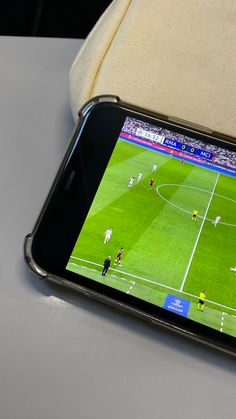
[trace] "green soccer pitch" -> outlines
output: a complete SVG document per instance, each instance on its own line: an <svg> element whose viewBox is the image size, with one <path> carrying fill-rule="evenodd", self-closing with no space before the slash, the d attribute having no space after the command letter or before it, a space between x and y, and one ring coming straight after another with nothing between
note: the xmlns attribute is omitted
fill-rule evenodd
<svg viewBox="0 0 236 419"><path fill-rule="evenodd" d="M191 301L188 317L189 318L236 337L236 274L229 269L236 266L236 178L186 162L183 163L178 159L119 139L88 215L67 266L68 270L78 273L159 306L162 306L168 293L178 296ZM198 297L201 290L207 292L204 313L197 310ZM111 265L105 278L101 274L104 260L109 254L112 258ZM120 247L124 248L120 266L114 265L115 257ZM104 231L111 227L113 232L108 243L104 244ZM196 222L192 221L192 212L195 208L199 212ZM132 176L136 177L134 185L129 189L128 183ZM155 181L153 189L148 189L149 181L153 177ZM137 184L137 173L144 172L141 181ZM219 215L221 220L216 226L211 222ZM158 165L156 173L151 173L154 162Z"/></svg>

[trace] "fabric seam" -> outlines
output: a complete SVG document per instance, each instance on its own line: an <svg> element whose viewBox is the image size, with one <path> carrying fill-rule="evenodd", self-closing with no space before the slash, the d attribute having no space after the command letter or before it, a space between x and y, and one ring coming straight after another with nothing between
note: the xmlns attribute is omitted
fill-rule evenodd
<svg viewBox="0 0 236 419"><path fill-rule="evenodd" d="M117 33L127 13L129 8L132 1L133 0L129 0L129 2L125 11L110 41L104 53L100 63L97 69L92 86L89 93L89 98L93 97L92 96L92 93L95 87L100 69L110 48Z"/></svg>

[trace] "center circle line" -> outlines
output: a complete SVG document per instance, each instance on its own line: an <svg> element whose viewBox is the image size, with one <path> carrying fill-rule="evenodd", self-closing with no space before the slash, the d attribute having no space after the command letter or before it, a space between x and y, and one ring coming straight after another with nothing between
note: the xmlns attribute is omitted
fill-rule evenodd
<svg viewBox="0 0 236 419"><path fill-rule="evenodd" d="M167 199L160 193L159 189L162 187L168 186L183 187L189 189L193 189L208 193L209 193L210 195L211 191L204 189L191 186L187 185L179 184L162 184L157 186L156 191L157 193L160 197L162 199L169 204L174 207L186 213L191 215L193 213L192 212L187 210L184 208L173 203ZM223 195L215 193L214 195L218 196L222 198L230 201L236 204L236 201ZM219 222L219 224L225 225L227 226L236 227L236 224L232 224L223 222ZM214 220L210 218L206 218L207 221L214 221ZM202 218L204 217L199 215L198 218Z"/></svg>

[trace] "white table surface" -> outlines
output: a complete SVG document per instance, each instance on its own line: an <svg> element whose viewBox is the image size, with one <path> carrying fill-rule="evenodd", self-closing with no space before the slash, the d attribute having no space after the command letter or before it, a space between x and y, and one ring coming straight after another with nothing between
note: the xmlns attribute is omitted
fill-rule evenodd
<svg viewBox="0 0 236 419"><path fill-rule="evenodd" d="M235 359L137 320L93 302L75 293L46 284L32 274L24 264L22 247L25 234L30 232L58 167L73 127L73 122L70 110L68 72L82 41L78 40L0 37L0 122L1 142L0 165L0 223L1 228L0 307L0 419L91 419L95 418L108 419L124 418L133 419L171 418L212 419L235 418L236 370Z"/></svg>

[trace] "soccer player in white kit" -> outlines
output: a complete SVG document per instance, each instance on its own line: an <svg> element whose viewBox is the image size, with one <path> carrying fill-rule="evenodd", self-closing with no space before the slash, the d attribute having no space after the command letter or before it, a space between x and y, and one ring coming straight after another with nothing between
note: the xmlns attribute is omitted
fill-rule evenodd
<svg viewBox="0 0 236 419"><path fill-rule="evenodd" d="M156 172L157 170L157 165L155 162L153 165L152 172Z"/></svg>
<svg viewBox="0 0 236 419"><path fill-rule="evenodd" d="M219 222L221 220L221 216L216 216L215 220L213 221L212 222L213 225L215 225L215 228L216 226Z"/></svg>
<svg viewBox="0 0 236 419"><path fill-rule="evenodd" d="M144 173L140 172L139 171L137 179L137 182L138 184L141 179L143 175L143 174Z"/></svg>
<svg viewBox="0 0 236 419"><path fill-rule="evenodd" d="M135 178L133 177L132 177L129 182L128 185L129 190L132 186L133 186Z"/></svg>
<svg viewBox="0 0 236 419"><path fill-rule="evenodd" d="M112 228L110 228L106 230L104 234L104 244L105 244L110 240L112 233Z"/></svg>

